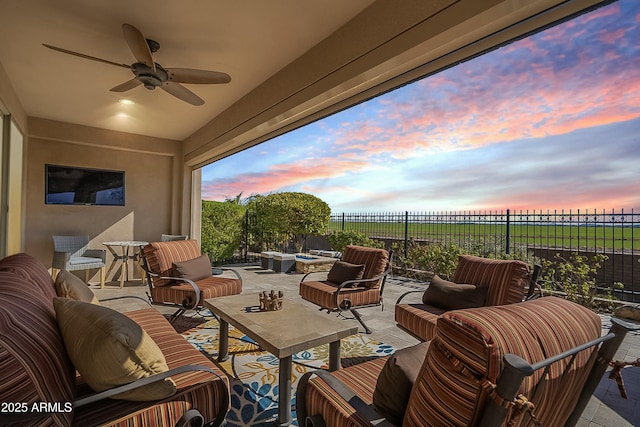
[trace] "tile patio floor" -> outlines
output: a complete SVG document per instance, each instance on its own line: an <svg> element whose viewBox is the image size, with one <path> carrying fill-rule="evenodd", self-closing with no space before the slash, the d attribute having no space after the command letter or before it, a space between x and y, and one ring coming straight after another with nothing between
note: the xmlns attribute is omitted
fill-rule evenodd
<svg viewBox="0 0 640 427"><path fill-rule="evenodd" d="M640 367L630 367L623 370L623 376L628 396L626 400L620 397L616 383L605 375L585 410L577 427L617 427L640 426ZM400 349L418 343L416 339L400 329L395 325L393 308L398 297L407 291L421 288L420 283L395 276L387 281L384 292L385 302L384 311L377 307L360 310L366 323L373 331L370 337ZM282 290L288 298L299 300L312 307L317 307L301 299L298 295L298 284L302 274L281 274L262 269L257 265L242 265L234 267L243 277L243 293L258 292L271 289ZM108 282L104 289L99 289L99 285L92 283L92 288L99 299L127 295L145 297L146 288L139 279L125 282L125 287L120 289L118 281ZM640 357L640 331L628 335L616 355L616 360L634 361ZM104 303L120 311L128 311L146 306L142 301L132 299ZM173 309L155 306L162 312L171 313ZM355 320L343 320L359 325ZM604 318L605 326L608 320Z"/></svg>

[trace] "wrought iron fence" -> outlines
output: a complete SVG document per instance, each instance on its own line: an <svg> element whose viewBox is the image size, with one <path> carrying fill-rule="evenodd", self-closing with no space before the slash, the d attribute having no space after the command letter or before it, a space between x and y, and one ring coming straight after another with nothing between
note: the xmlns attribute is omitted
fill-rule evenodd
<svg viewBox="0 0 640 427"><path fill-rule="evenodd" d="M631 211L580 210L512 211L508 209L503 211L357 213L340 213L331 215L329 233L339 231L357 231L377 240L394 242L404 248L405 255L410 241L452 243L461 246L475 245L485 256L494 256L522 251L544 259L552 259L557 253L566 258L573 254L592 255L603 254L608 257L599 272L597 279L600 285L606 288L613 288L615 282L623 283L623 289L616 291L616 298L629 301L640 301L640 215Z"/></svg>
<svg viewBox="0 0 640 427"><path fill-rule="evenodd" d="M543 259L553 259L557 253L568 260L572 254L591 256L602 253L608 258L603 264L596 278L600 287L613 290L616 283L621 283L624 287L615 291L615 296L618 300L640 302L640 213L629 211L566 210L514 211L508 210L502 211L419 212L336 213L331 215L328 234L340 231L357 231L373 239L385 242L389 247L393 245L406 253L411 242L424 243L439 242L445 244L453 243L464 248L473 246L474 252L489 257L499 257L503 254L525 253ZM249 218L247 215L243 229L242 245L231 262L259 262L260 250L250 246L255 237L249 234ZM286 252L294 250L293 242L277 241L270 242L264 250L275 250ZM309 245L304 249L316 249Z"/></svg>

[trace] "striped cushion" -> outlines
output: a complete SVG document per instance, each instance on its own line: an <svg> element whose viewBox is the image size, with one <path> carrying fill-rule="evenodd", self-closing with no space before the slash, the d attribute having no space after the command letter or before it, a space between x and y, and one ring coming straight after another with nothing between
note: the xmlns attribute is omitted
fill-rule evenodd
<svg viewBox="0 0 640 427"><path fill-rule="evenodd" d="M600 336L601 326L599 316L583 307L565 300L553 297L545 297L529 302L446 312L438 319L437 332L429 349L421 374L413 389L403 426L463 426L475 424L481 414L487 395L479 384L460 372L454 365L458 362L479 378L485 378L494 383L502 369L504 354L511 353L518 355L530 363L535 363ZM537 373L525 380L520 391L535 403L535 412L542 425L563 425L574 407L593 361L588 350L579 354L567 374L559 376L568 363L564 360L551 368L549 377L534 395L533 388L542 372ZM514 425L525 425L529 418L525 416Z"/></svg>
<svg viewBox="0 0 640 427"><path fill-rule="evenodd" d="M34 258L25 254L18 254L0 260L0 402L72 402L75 391L75 371L66 353L62 338L56 324L52 301L55 294L53 281L44 265ZM43 416L40 420L25 421L23 425L59 426L72 424L73 414L62 412Z"/></svg>
<svg viewBox="0 0 640 427"><path fill-rule="evenodd" d="M152 242L143 248L143 254L147 261L150 270L154 273L163 276L173 276L173 263L191 260L200 256L201 254L197 240L180 240L182 241L158 242ZM157 287L160 286L166 286L174 282L171 280L153 278L153 285Z"/></svg>
<svg viewBox="0 0 640 427"><path fill-rule="evenodd" d="M342 261L358 265L365 265L365 269L363 275L363 279L370 279L380 275L385 271L389 258L389 252L383 249L374 248L352 245L347 245L343 254ZM364 282L363 285L370 287L376 287L380 284L375 282L370 283Z"/></svg>
<svg viewBox="0 0 640 427"><path fill-rule="evenodd" d="M186 410L194 408L201 412L206 423L212 421L221 413L226 413L228 406L220 406L225 402L229 402L229 382L225 374L174 330L161 314L153 308L124 313L142 326L161 349L170 369L188 364L204 365L214 370L220 377L204 372L187 373L172 376L178 390L175 395L151 405L138 402L131 402L108 400L76 409L74 424L79 426L92 425L107 423L111 426L127 426L174 425Z"/></svg>
<svg viewBox="0 0 640 427"><path fill-rule="evenodd" d="M395 304L395 320L397 324L421 340L426 341L432 339L436 332L437 320L440 314L444 313L447 310L423 304Z"/></svg>
<svg viewBox="0 0 640 427"><path fill-rule="evenodd" d="M211 277L197 281L196 283L201 292L200 301L210 298L231 295L240 294L242 290L242 285L239 279L232 278L211 276ZM151 291L152 297L155 302L163 302L178 303L189 297L190 301L195 301L195 293L194 289L190 284L186 283L175 282L174 284L168 286L154 287Z"/></svg>
<svg viewBox="0 0 640 427"><path fill-rule="evenodd" d="M485 302L486 306L508 304L522 301L524 297L524 289L530 276L529 266L524 262L517 260L504 260L484 258L468 255L460 255L457 266L451 280L456 283L462 283L473 284L477 286L488 286L489 288Z"/></svg>
<svg viewBox="0 0 640 427"><path fill-rule="evenodd" d="M370 424L361 418L355 410L320 378L315 377L310 380L305 397L308 415L321 414L327 426L355 427L360 426L369 426ZM367 404L372 405L374 392L378 376L389 357L381 357L360 364L336 371L331 374L346 384Z"/></svg>
<svg viewBox="0 0 640 427"><path fill-rule="evenodd" d="M365 288L361 287L353 288L346 287L341 290L338 296L337 304L335 295L337 287L330 282L311 281L300 283L299 293L302 298L315 304L327 309L337 309L344 299L349 299L353 306L359 306L375 304L379 304L381 301L380 289L376 288Z"/></svg>

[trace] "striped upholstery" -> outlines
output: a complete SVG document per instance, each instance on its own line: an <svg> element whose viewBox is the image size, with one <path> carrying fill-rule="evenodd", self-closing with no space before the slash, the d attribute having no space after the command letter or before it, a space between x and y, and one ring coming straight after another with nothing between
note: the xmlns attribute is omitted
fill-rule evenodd
<svg viewBox="0 0 640 427"><path fill-rule="evenodd" d="M76 379L76 371L68 357L56 322L52 299L56 296L53 281L45 266L28 254L18 254L0 260L0 402L43 402L63 404L91 392L80 378ZM188 410L194 408L201 412L207 422L225 414L229 405L229 385L226 375L177 333L158 311L150 308L127 314L144 328L163 351L169 368L190 364L205 365L217 372L221 377L205 372L184 373L173 377L179 392L161 402L130 402L109 399L77 409L73 412L58 412L41 416L30 414L27 419L7 420L4 413L0 420L1 425L9 424L17 426L85 426L108 425L131 426L154 426L173 425Z"/></svg>
<svg viewBox="0 0 640 427"><path fill-rule="evenodd" d="M380 302L380 290L376 288L366 288L362 287L350 288L344 288L337 297L337 305L335 293L337 288L335 284L327 281L313 281L311 282L303 282L300 286L300 296L304 299L322 307L328 309L337 309L344 299L349 299L354 306L361 306L365 305L376 304Z"/></svg>
<svg viewBox="0 0 640 427"><path fill-rule="evenodd" d="M395 319L398 325L409 331L415 336L424 341L427 341L435 335L437 322L437 318L447 310L436 307L430 306L423 304L395 304Z"/></svg>
<svg viewBox="0 0 640 427"><path fill-rule="evenodd" d="M163 276L173 276L173 263L195 259L201 255L200 249L196 240L179 240L181 241L155 242L150 243L143 248L143 254L147 261L150 270L154 273ZM172 284L174 281L157 278L152 278L154 287L166 286Z"/></svg>
<svg viewBox="0 0 640 427"><path fill-rule="evenodd" d="M473 284L477 286L488 286L488 292L484 306L492 306L515 303L523 300L525 286L530 278L530 270L527 264L518 260L503 260L484 258L468 255L459 255L458 264L452 278L453 283ZM396 304L395 311L395 319L398 325L423 341L431 340L435 334L437 317L445 311L433 306L421 304L404 304Z"/></svg>
<svg viewBox="0 0 640 427"><path fill-rule="evenodd" d="M508 353L516 354L530 363L537 362L599 337L601 329L599 316L587 309L574 303L553 296L515 304L450 311L438 318L436 335L431 344L417 380L412 390L403 425L409 427L471 426L477 424L485 407L487 392L478 384L485 379L494 384L503 367L503 356ZM594 360L591 356L591 350L580 352L565 375L560 374L568 365L567 359L551 366L547 380L539 385L537 392L533 391L543 372L537 372L523 382L520 392L535 403L535 414L543 426L563 425L574 408ZM305 394L296 398L304 399L309 415L321 414L328 426L366 426L371 425L360 419L353 408L318 378L311 378ZM372 401L372 391L384 359L375 366L370 362L333 373L351 387L367 403ZM515 419L514 426L532 425L528 414L524 413L521 417ZM478 380L473 380L462 371L472 373Z"/></svg>
<svg viewBox="0 0 640 427"><path fill-rule="evenodd" d="M489 286L485 305L490 306L521 302L524 297L524 290L530 275L530 270L527 264L518 260L504 260L484 258L468 255L460 255L457 266L452 278L453 283L462 283L473 284L477 286Z"/></svg>
<svg viewBox="0 0 640 427"><path fill-rule="evenodd" d="M173 276L173 263L190 260L201 256L200 249L196 240L177 240L165 242L153 242L143 248L143 254L151 271L162 276ZM151 295L154 302L181 304L185 299L196 300L194 288L188 283L152 277ZM242 284L240 280L233 278L212 276L195 282L201 292L200 300L222 296L240 294L242 290Z"/></svg>
<svg viewBox="0 0 640 427"><path fill-rule="evenodd" d="M176 383L178 390L176 394L160 402L155 402L151 405L147 402L135 402L108 400L79 408L75 415L74 424L85 426L96 425L106 423L111 426L138 426L149 425L149 420L154 420L152 425L174 425L184 412L195 407L203 415L205 423L213 420L222 412L226 413L228 406L221 407L222 402L229 401L229 384L226 375L215 365L191 345L170 326L158 311L151 309L124 313L142 326L162 350L170 369L189 364L204 365L214 370L221 378L209 373L201 372L186 373L172 377ZM225 394L227 399L221 399Z"/></svg>
<svg viewBox="0 0 640 427"><path fill-rule="evenodd" d="M44 265L34 258L25 254L18 254L0 260L0 402L71 402L75 393L75 370L67 356L63 341L58 329L52 302L55 295L54 285L52 279ZM72 423L73 414L62 412L18 423L15 425L64 426Z"/></svg>
<svg viewBox="0 0 640 427"><path fill-rule="evenodd" d="M479 378L485 377L494 384L503 368L503 356L508 353L516 354L530 363L535 363L597 338L601 335L601 324L599 316L584 307L556 297L546 297L522 303L448 312L442 315L438 321L437 333L430 347L423 367L412 393L403 425L416 427L449 425L454 426L472 425L480 416L485 403L486 393L475 381L471 380L454 367L456 360ZM543 426L563 425L574 407L594 359L589 357L592 352L586 351L579 354L569 371L563 377L559 376L567 364L566 360L552 366L547 381L542 383L536 395L533 390L542 372L538 371L523 382L520 392L535 403L535 414ZM514 425L525 425L530 419L526 416Z"/></svg>
<svg viewBox="0 0 640 427"><path fill-rule="evenodd" d="M217 277L212 276L198 281L196 283L201 292L200 301L205 299L230 295L240 294L242 290L241 282L235 278ZM193 302L195 299L195 292L192 286L187 283L176 283L175 285L156 287L151 288L151 296L155 302L180 302L189 297Z"/></svg>
<svg viewBox="0 0 640 427"><path fill-rule="evenodd" d="M353 307L380 304L382 299L380 288L381 278L378 282L365 283L361 286L352 288L344 288L336 295L338 284L327 281L306 281L300 283L299 293L302 298L324 308L332 310L338 310L342 301L349 298ZM353 245L348 245L343 254L342 260L349 263L365 266L362 279L369 279L381 276L384 272L389 260L389 252L383 249L372 248Z"/></svg>
<svg viewBox="0 0 640 427"><path fill-rule="evenodd" d="M370 425L361 418L353 407L340 396L320 378L313 378L309 383L305 397L308 414L322 414L327 426L353 427ZM332 374L350 387L367 404L371 405L373 401L373 395L378 375L389 357L380 357L372 360L333 372Z"/></svg>
<svg viewBox="0 0 640 427"><path fill-rule="evenodd" d="M389 257L389 252L383 249L374 248L352 245L348 245L345 249L342 258L343 261L358 265L365 264L365 269L363 275L363 279L370 279L382 275L386 268ZM370 287L377 287L381 282L376 282L374 283L366 283L365 286Z"/></svg>

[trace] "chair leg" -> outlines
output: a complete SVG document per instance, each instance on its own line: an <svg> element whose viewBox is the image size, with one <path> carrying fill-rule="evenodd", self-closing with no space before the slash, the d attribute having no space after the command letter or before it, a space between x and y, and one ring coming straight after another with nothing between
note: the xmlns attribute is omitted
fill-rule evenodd
<svg viewBox="0 0 640 427"><path fill-rule="evenodd" d="M89 284L89 270L87 270L89 269L85 270L85 282L88 286Z"/></svg>
<svg viewBox="0 0 640 427"><path fill-rule="evenodd" d="M185 313L186 309L182 308L179 309L171 315L171 317L169 321L172 324Z"/></svg>
<svg viewBox="0 0 640 427"><path fill-rule="evenodd" d="M350 312L354 315L355 319L364 327L365 333L370 334L373 332L370 330L362 319L361 315L360 314L356 309L357 308L349 308Z"/></svg>
<svg viewBox="0 0 640 427"><path fill-rule="evenodd" d="M100 269L100 288L103 289L105 283L106 277L106 266Z"/></svg>

